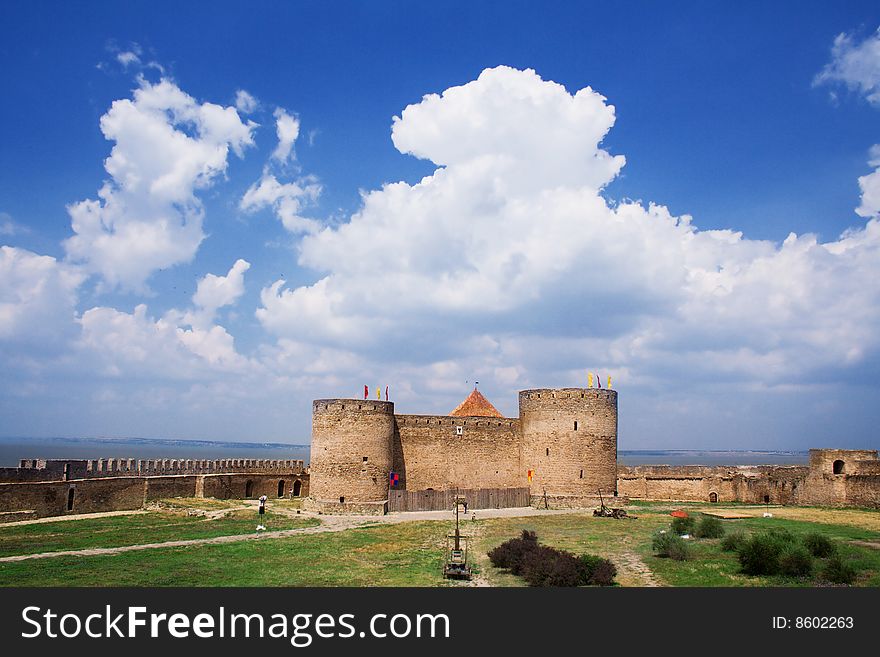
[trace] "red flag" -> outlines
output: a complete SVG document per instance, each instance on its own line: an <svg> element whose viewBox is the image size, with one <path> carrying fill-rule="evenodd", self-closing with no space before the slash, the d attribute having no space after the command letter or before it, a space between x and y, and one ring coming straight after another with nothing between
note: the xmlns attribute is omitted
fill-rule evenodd
<svg viewBox="0 0 880 657"><path fill-rule="evenodd" d="M597 373L597 385L600 390L601 388L601 382L600 377Z"/></svg>
<svg viewBox="0 0 880 657"><path fill-rule="evenodd" d="M369 391L368 385L364 385L364 398L365 400L368 399Z"/></svg>
<svg viewBox="0 0 880 657"><path fill-rule="evenodd" d="M385 400L388 401L389 399L389 388L390 387L386 386L385 391Z"/></svg>

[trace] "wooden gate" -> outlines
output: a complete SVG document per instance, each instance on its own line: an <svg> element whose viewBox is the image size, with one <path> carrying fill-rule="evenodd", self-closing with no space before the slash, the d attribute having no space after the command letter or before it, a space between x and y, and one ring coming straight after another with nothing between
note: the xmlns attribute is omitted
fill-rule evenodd
<svg viewBox="0 0 880 657"><path fill-rule="evenodd" d="M452 510L455 495L465 496L469 509L528 507L530 503L530 494L528 488L482 488L480 489L436 490L431 489L416 491L390 489L388 495L388 512Z"/></svg>

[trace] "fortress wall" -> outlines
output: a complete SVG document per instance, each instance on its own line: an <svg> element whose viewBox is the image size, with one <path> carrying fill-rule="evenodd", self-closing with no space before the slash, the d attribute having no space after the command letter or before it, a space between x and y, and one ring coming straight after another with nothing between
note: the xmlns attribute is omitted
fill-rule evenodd
<svg viewBox="0 0 880 657"><path fill-rule="evenodd" d="M542 494L546 490L548 495L596 496L599 490L613 497L617 487L617 392L613 390L584 388L523 390L519 394L519 407L523 440L523 470L533 470L533 478L530 486L533 495Z"/></svg>
<svg viewBox="0 0 880 657"><path fill-rule="evenodd" d="M253 499L265 494L269 499L278 498L278 485L280 481L284 482L282 497L288 498L294 489L294 484L298 479L301 483L300 497L308 496L308 476L298 475L284 475L220 474L203 476L203 486L204 496L220 499ZM250 496L248 496L248 482L251 482Z"/></svg>
<svg viewBox="0 0 880 657"><path fill-rule="evenodd" d="M136 476L80 479L71 481L0 483L0 522L23 519L20 512L29 512L26 517L43 517L87 513L141 509L147 502L163 498L203 496L224 499L242 499L246 497L248 480L252 482L250 497L255 498L264 494L271 498L278 498L278 481L284 481L284 498L294 490L294 481L301 481L300 497L308 494L308 475L244 474L180 475L149 477ZM69 490L74 490L72 510L68 510Z"/></svg>
<svg viewBox="0 0 880 657"><path fill-rule="evenodd" d="M737 499L736 487L731 477L712 476L704 477L687 476L675 477L656 477L643 476L631 478L620 477L618 481L618 494L633 498L661 500L700 501L709 501L711 493L715 493L718 501L733 501Z"/></svg>
<svg viewBox="0 0 880 657"><path fill-rule="evenodd" d="M859 471L869 472L876 466L870 465L878 460L877 450L857 450L811 449L809 472L799 498L800 503L831 506L852 503L849 499L849 479L855 479ZM872 499L872 493L866 489L872 479L868 474L864 482L854 482L852 486L853 494L856 498Z"/></svg>
<svg viewBox="0 0 880 657"><path fill-rule="evenodd" d="M193 475L182 475L180 476L165 476L140 478L144 483L145 488L144 497L144 501L148 502L160 499L178 497L196 497L196 484L197 476Z"/></svg>
<svg viewBox="0 0 880 657"><path fill-rule="evenodd" d="M491 488L514 488L527 486L526 472L521 465L520 421L512 418L467 417L416 415L396 415L393 470L399 475L399 488L409 490L435 490ZM461 436L456 430L461 426Z"/></svg>
<svg viewBox="0 0 880 657"><path fill-rule="evenodd" d="M880 475L880 460L861 460L854 463L853 471L852 474L857 475Z"/></svg>
<svg viewBox="0 0 880 657"><path fill-rule="evenodd" d="M717 502L732 502L787 504L797 503L809 470L803 467L771 467L765 466L740 468L699 466L664 466L618 466L618 493L633 498L678 501L711 501L713 492Z"/></svg>
<svg viewBox="0 0 880 657"><path fill-rule="evenodd" d="M156 459L102 458L89 460L49 459L23 459L18 468L0 468L0 481L52 481L137 475L154 476L226 473L256 473L300 474L306 470L303 460L235 459L205 460L201 459Z"/></svg>
<svg viewBox="0 0 880 657"><path fill-rule="evenodd" d="M40 517L86 513L140 509L144 502L145 479L136 477L130 478L96 479L65 482L44 482L6 483L0 484L0 511L33 511L35 516ZM69 492L73 490L73 510L68 510Z"/></svg>
<svg viewBox="0 0 880 657"><path fill-rule="evenodd" d="M811 471L827 475L834 475L834 463L839 460L843 465L841 474L854 474L858 472L859 467L871 467L859 462L878 462L878 450L850 450L828 449L809 449Z"/></svg>
<svg viewBox="0 0 880 657"><path fill-rule="evenodd" d="M861 506L875 508L880 508L880 475L854 475L846 478L846 505Z"/></svg>
<svg viewBox="0 0 880 657"><path fill-rule="evenodd" d="M24 469L16 467L4 467L0 469L0 482L25 482L48 481L58 480L59 478L55 473L44 470L34 469Z"/></svg>

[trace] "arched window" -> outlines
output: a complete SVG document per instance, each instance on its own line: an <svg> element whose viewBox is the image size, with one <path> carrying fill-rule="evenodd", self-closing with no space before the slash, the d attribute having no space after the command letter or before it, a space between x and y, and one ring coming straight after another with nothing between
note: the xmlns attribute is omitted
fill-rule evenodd
<svg viewBox="0 0 880 657"><path fill-rule="evenodd" d="M293 496L298 498L301 494L302 482L299 480L295 480L293 486Z"/></svg>
<svg viewBox="0 0 880 657"><path fill-rule="evenodd" d="M716 492L710 492L709 497L709 501L712 503L717 503L718 501L718 496Z"/></svg>
<svg viewBox="0 0 880 657"><path fill-rule="evenodd" d="M251 480L247 480L246 483L245 498L249 498L253 496L253 481Z"/></svg>
<svg viewBox="0 0 880 657"><path fill-rule="evenodd" d="M835 460L833 463L833 474L837 475L844 473L844 461L840 460Z"/></svg>
<svg viewBox="0 0 880 657"><path fill-rule="evenodd" d="M284 480L279 480L277 490L278 488L278 495L276 495L280 498L284 497L285 489L285 484Z"/></svg>

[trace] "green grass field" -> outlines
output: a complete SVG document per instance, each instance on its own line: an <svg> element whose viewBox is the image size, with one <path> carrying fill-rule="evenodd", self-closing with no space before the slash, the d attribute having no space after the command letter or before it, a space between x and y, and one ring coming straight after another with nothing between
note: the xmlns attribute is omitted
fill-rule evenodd
<svg viewBox="0 0 880 657"><path fill-rule="evenodd" d="M257 514L252 510L236 510L223 517L210 520L200 516L192 516L180 511L158 511L135 515L117 516L4 527L0 524L0 557L15 555L95 548L104 548L179 540L210 538L221 536L254 533L257 522ZM316 519L292 518L268 512L265 524L269 530L289 529L318 525Z"/></svg>
<svg viewBox="0 0 880 657"><path fill-rule="evenodd" d="M0 563L0 586L431 586L460 585L444 581L441 574L446 534L453 530L450 520L373 525L339 531L219 544L143 550L108 555L68 556ZM619 585L640 586L652 583L673 586L793 586L814 585L808 581L742 575L735 554L721 552L718 539L690 541L694 559L680 562L652 555L651 534L670 525L669 504L641 504L631 511L639 516L637 520L596 519L588 512L515 518L464 520L462 533L472 536L470 554L480 580L493 586L523 586L521 579L492 567L485 552L526 529L537 531L540 542L578 554L586 552L609 558L617 564ZM107 547L182 539L253 533L256 515L251 511L232 511L229 517L210 521L176 511L0 528L0 554L5 555L94 547ZM775 527L785 528L795 534L817 531L833 539L842 555L860 569L857 586L880 586L880 550L850 541L880 545L879 512L847 510L845 525L827 521L836 517L833 511L786 508L790 514L821 518L822 522L789 518L753 518L724 521L725 529L749 532ZM317 524L318 519L270 516L269 529L283 529Z"/></svg>
<svg viewBox="0 0 880 657"><path fill-rule="evenodd" d="M109 555L76 557L68 556L27 561L0 563L0 585L7 586L378 586L441 586L442 526L450 523L424 522L353 529L338 532L195 547L154 549Z"/></svg>

